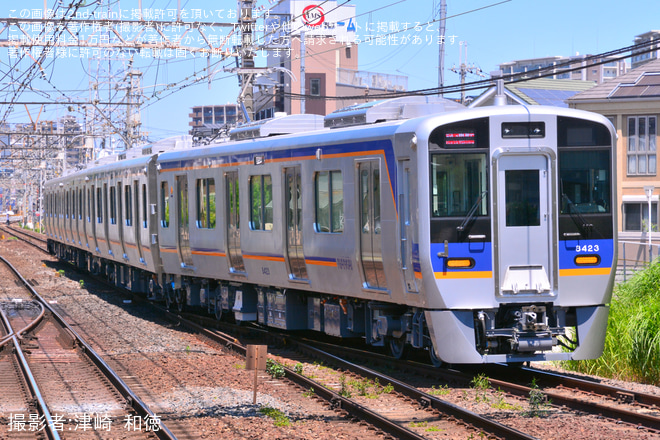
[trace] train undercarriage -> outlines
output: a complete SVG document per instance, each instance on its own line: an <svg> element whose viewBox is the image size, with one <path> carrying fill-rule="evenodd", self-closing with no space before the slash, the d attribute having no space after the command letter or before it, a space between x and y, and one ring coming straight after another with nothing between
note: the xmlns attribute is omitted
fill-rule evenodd
<svg viewBox="0 0 660 440"><path fill-rule="evenodd" d="M208 313L219 320L232 319L236 322L254 322L258 324L283 330L312 330L337 338L363 338L368 346L385 347L396 358L402 358L409 347L428 350L431 361L439 367L442 363L433 347L425 316L426 310L382 302L369 301L292 289L165 274L157 275L146 270L104 259L87 251L50 241L49 248L51 253L83 270L105 278L109 283L135 293L142 294L151 300L164 302L168 308L183 311L187 309Z"/></svg>
<svg viewBox="0 0 660 440"><path fill-rule="evenodd" d="M164 302L168 308L182 311L187 308L208 314L220 320L231 319L237 322L254 322L264 326L285 330L311 330L339 338L363 338L367 345L386 348L396 358L403 358L408 348L428 350L431 361L439 367L444 362L432 347L452 345L451 335L435 341L431 335L443 335L444 331L430 331L428 310L389 303L361 300L293 289L165 274L159 276L146 270L104 259L83 250L50 241L50 249L57 257L93 274L102 276L113 285L144 295L151 300ZM578 345L575 332L566 331L577 326L576 309L555 308L552 303L504 305L497 309L465 312L463 320L467 340L479 356L525 356L561 349L565 352L573 351Z"/></svg>

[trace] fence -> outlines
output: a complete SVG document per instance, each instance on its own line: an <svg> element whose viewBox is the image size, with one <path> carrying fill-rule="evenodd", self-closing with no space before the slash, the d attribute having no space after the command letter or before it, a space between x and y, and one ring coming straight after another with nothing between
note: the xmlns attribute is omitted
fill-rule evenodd
<svg viewBox="0 0 660 440"><path fill-rule="evenodd" d="M656 258L660 255L660 243L657 244L653 243L649 246L648 242L618 241L618 253L617 272L616 279L618 282L625 281L637 271L645 268Z"/></svg>

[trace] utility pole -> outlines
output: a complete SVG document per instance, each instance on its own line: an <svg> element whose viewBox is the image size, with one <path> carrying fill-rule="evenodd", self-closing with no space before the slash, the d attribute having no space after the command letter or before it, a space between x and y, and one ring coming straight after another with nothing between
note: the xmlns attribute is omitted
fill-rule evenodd
<svg viewBox="0 0 660 440"><path fill-rule="evenodd" d="M242 35L242 44L240 52L241 69L254 70L253 41L253 32L255 20L253 18L252 12L256 0L238 0L238 8L240 12L238 24ZM246 120L248 122L254 119L253 84L254 73L239 73L241 89L241 94L239 97L239 101L244 109Z"/></svg>
<svg viewBox="0 0 660 440"><path fill-rule="evenodd" d="M300 109L300 114L305 114L306 110L305 95L306 91L305 80L305 63L306 53L305 32L303 29L300 34L301 47L300 50L300 92L301 96Z"/></svg>
<svg viewBox="0 0 660 440"><path fill-rule="evenodd" d="M446 17L447 11L446 0L440 0L439 8L438 12L439 24L439 52L438 75L438 86L440 90L439 94L442 96L442 90L441 90L444 85L444 63L445 47L444 40L445 42L446 24Z"/></svg>
<svg viewBox="0 0 660 440"><path fill-rule="evenodd" d="M140 90L142 73L138 70L129 68L127 81L128 82L126 97L127 104L126 109L126 137L130 144L126 146L126 150L133 147L139 138L139 127L141 123L140 116L140 107L141 103L140 98ZM132 111L135 106L136 112Z"/></svg>
<svg viewBox="0 0 660 440"><path fill-rule="evenodd" d="M451 70L456 73L460 74L461 84L461 104L465 104L465 91L464 86L467 74L469 73L477 75L482 77L486 77L482 73L481 69L473 65L467 65L467 42L462 40L459 44L459 66L458 70L454 65ZM465 50L465 57L463 60L463 47Z"/></svg>

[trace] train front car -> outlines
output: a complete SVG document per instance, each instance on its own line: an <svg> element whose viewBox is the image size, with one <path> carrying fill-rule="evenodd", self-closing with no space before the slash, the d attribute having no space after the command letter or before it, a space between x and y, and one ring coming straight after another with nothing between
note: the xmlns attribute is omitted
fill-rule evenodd
<svg viewBox="0 0 660 440"><path fill-rule="evenodd" d="M425 240L420 240L420 263L427 299L426 321L439 360L449 363L514 362L596 358L602 353L616 262L615 168L613 150L616 136L607 118L581 111L548 107L503 106L486 108L440 116L420 132L420 147L428 140L428 148L418 148L418 160L429 165L426 171L420 165L420 219L429 219L419 232L431 238L426 249Z"/></svg>

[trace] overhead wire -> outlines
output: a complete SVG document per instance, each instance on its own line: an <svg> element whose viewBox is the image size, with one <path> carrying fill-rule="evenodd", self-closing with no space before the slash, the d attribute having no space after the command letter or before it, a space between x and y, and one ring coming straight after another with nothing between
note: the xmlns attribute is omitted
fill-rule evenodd
<svg viewBox="0 0 660 440"><path fill-rule="evenodd" d="M591 63L585 66L581 65L572 67L577 62L569 61L541 68L532 72L522 72L503 75L502 78L507 84L525 82L533 79L550 77L556 75L559 70L562 74L582 70L586 68L618 61L630 58L632 54L615 57L623 53L632 52L636 55L652 52L656 50L657 41L649 41L586 57L579 62ZM463 91L477 90L492 86L493 78L480 80L462 84L413 90L402 92L371 93L367 95L369 99L386 98L419 95L433 95L441 93L457 93ZM315 96L316 99L338 100L353 99L365 99L365 94L349 96ZM285 91L285 96L295 99L308 99L312 95L303 95Z"/></svg>

